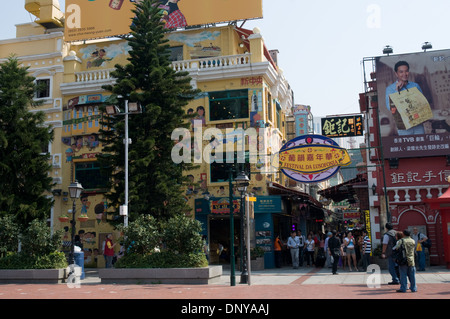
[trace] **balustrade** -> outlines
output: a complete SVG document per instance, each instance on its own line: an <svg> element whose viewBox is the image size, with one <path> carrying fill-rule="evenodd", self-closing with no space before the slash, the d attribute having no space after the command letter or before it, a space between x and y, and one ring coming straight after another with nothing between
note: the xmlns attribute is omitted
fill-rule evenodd
<svg viewBox="0 0 450 319"><path fill-rule="evenodd" d="M427 185L425 186L418 186L396 187L388 187L387 190L389 195L394 199L393 203L416 202L420 202L424 199L421 193L422 192L428 200L434 197L440 197L443 193L444 190L448 188L448 185ZM437 189L437 194L433 195L432 192L433 190L435 194Z"/></svg>

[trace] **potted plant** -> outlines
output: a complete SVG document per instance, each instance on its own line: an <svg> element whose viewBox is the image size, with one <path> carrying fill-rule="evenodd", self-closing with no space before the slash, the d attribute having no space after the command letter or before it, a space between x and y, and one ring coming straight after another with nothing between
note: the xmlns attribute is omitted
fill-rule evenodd
<svg viewBox="0 0 450 319"><path fill-rule="evenodd" d="M84 222L88 220L89 219L87 215L88 214L80 214L80 217L79 215L78 219L80 222Z"/></svg>
<svg viewBox="0 0 450 319"><path fill-rule="evenodd" d="M64 214L60 216L59 219L60 222L67 222L69 221L69 217L66 215Z"/></svg>
<svg viewBox="0 0 450 319"><path fill-rule="evenodd" d="M261 247L257 246L253 248L252 247L250 251L251 263L251 270L263 270L264 268L264 251Z"/></svg>

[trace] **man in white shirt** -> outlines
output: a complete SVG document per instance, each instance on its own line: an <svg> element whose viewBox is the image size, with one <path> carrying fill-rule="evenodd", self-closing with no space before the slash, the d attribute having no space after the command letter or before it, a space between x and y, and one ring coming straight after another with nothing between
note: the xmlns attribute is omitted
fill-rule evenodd
<svg viewBox="0 0 450 319"><path fill-rule="evenodd" d="M287 243L287 245L290 250L292 261L293 267L294 269L298 269L299 263L299 249L300 241L298 236L296 236L296 232L292 231Z"/></svg>

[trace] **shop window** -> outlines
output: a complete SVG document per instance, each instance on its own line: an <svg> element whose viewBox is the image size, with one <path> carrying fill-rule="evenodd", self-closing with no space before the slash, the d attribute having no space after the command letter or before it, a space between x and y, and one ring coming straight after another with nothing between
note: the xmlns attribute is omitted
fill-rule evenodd
<svg viewBox="0 0 450 319"><path fill-rule="evenodd" d="M211 121L226 120L240 119L249 117L249 105L248 90L243 90L224 91L216 92L209 92L209 112Z"/></svg>

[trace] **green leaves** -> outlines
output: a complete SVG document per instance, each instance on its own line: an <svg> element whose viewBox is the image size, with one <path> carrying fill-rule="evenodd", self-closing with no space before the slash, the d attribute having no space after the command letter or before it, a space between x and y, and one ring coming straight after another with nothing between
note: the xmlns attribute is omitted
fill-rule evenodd
<svg viewBox="0 0 450 319"><path fill-rule="evenodd" d="M12 56L0 65L0 188L3 192L0 196L0 213L14 215L24 228L33 218L49 218L53 199L46 197L45 192L50 192L53 185L52 179L48 174L51 168L49 156L44 150L53 139L53 130L45 125L45 117L43 112L30 112L28 109L37 105L34 99L36 88L33 77L29 76L26 68L19 67L17 59Z"/></svg>
<svg viewBox="0 0 450 319"><path fill-rule="evenodd" d="M165 31L160 21L161 14L156 5L160 1L146 0L137 5L136 16L133 21L131 37L126 38L131 49L127 65L117 65L112 75L117 79L115 85L104 88L116 95L115 105L124 110L125 100L139 101L143 109L142 114L129 114L129 133L132 143L129 147L129 204L130 220L141 214L150 214L155 217L166 219L179 214L184 214L188 208L181 195L182 165L174 165L171 156L171 151L174 144L170 137L175 128L185 125L185 115L184 106L196 96L197 90L192 89L187 72L179 73L175 72L168 58L169 54ZM115 118L105 117L106 129L102 131L102 142L105 154L98 156L102 167L109 170L114 189L107 195L109 204L117 208L124 203L124 176L123 171L125 164L123 139L125 135L124 116L116 116Z"/></svg>

